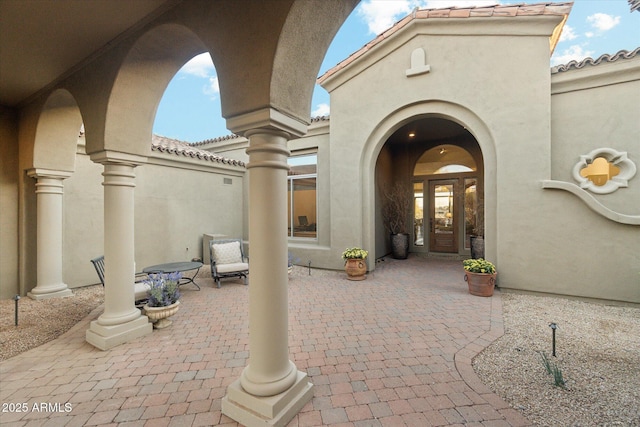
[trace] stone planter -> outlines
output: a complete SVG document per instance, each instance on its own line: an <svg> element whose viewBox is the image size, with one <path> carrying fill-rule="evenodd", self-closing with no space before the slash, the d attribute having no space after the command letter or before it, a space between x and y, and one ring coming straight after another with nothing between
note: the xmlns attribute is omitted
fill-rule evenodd
<svg viewBox="0 0 640 427"><path fill-rule="evenodd" d="M391 234L391 245L392 255L394 259L405 259L408 257L409 249L409 234L405 233L400 233L396 234Z"/></svg>
<svg viewBox="0 0 640 427"><path fill-rule="evenodd" d="M483 236L470 236L471 250L471 259L477 259L484 258L484 254L485 250L484 240Z"/></svg>
<svg viewBox="0 0 640 427"><path fill-rule="evenodd" d="M347 274L347 278L350 280L358 281L366 279L366 274L367 268L366 263L364 259L347 259L345 265L345 270Z"/></svg>
<svg viewBox="0 0 640 427"><path fill-rule="evenodd" d="M162 329L167 327L171 325L172 321L167 318L175 314L178 310L180 302L178 301L173 304L168 306L158 307L150 307L147 305L144 306L144 311L146 316L150 319L153 324L153 329Z"/></svg>
<svg viewBox="0 0 640 427"><path fill-rule="evenodd" d="M492 274L480 273L476 273L465 271L465 280L468 284L469 293L476 296L489 297L493 295L495 285L496 273Z"/></svg>

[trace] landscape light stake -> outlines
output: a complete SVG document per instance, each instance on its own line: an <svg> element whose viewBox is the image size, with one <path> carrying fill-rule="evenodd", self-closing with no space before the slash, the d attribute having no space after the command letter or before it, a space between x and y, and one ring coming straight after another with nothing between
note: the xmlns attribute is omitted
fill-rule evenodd
<svg viewBox="0 0 640 427"><path fill-rule="evenodd" d="M20 296L19 295L15 295L14 299L15 303L15 326L18 326L18 302L20 298Z"/></svg>
<svg viewBox="0 0 640 427"><path fill-rule="evenodd" d="M552 330L552 356L555 357L556 357L556 330L558 327L556 323L552 323L548 326L550 326Z"/></svg>

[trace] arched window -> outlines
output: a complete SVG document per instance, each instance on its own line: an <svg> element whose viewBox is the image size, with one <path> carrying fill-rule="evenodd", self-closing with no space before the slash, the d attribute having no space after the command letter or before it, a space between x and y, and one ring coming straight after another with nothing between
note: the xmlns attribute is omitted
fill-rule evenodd
<svg viewBox="0 0 640 427"><path fill-rule="evenodd" d="M452 173L477 171L477 167L476 163L472 155L466 150L455 145L443 144L427 150L418 160L414 169L414 175L428 175Z"/></svg>

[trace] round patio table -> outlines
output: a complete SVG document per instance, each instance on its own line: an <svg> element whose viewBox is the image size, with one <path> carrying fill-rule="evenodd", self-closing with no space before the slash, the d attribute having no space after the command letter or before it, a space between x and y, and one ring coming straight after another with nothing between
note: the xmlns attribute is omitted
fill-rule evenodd
<svg viewBox="0 0 640 427"><path fill-rule="evenodd" d="M192 277L184 276L178 282L179 286L185 285L190 283L194 284L199 291L200 289L199 285L194 280L199 270L203 266L203 262L174 262L170 263L160 264L147 267L143 269L143 273L163 273L184 272L196 270Z"/></svg>

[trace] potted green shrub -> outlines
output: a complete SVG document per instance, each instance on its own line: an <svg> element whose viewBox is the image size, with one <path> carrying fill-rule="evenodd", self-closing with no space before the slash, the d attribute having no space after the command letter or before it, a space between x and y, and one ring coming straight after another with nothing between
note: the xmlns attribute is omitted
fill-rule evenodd
<svg viewBox="0 0 640 427"><path fill-rule="evenodd" d="M155 329L161 329L170 326L173 322L167 318L178 312L180 295L179 288L179 281L183 275L179 272L165 274L149 274L149 279L146 281L149 286L149 297L147 303L144 307L144 312L151 321Z"/></svg>
<svg viewBox="0 0 640 427"><path fill-rule="evenodd" d="M364 280L366 277L367 266L365 261L368 255L368 251L357 247L347 249L342 253L342 257L345 261L345 270L347 274L347 278L350 280Z"/></svg>
<svg viewBox="0 0 640 427"><path fill-rule="evenodd" d="M495 265L487 260L481 258L479 259L467 259L463 261L463 267L465 271L465 280L468 284L469 292L473 295L487 297L493 295L497 273Z"/></svg>

